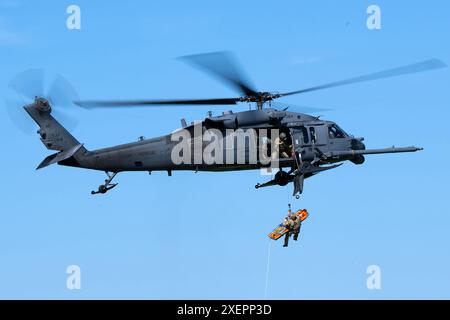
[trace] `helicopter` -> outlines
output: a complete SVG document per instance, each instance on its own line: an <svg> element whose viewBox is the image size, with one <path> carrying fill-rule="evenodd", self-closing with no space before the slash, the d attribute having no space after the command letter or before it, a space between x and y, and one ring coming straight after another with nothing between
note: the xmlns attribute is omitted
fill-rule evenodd
<svg viewBox="0 0 450 320"><path fill-rule="evenodd" d="M304 188L304 180L324 171L336 168L346 160L358 165L364 164L366 155L422 151L420 147L391 147L379 149L366 149L363 137L356 137L345 132L337 123L302 112L289 111L289 107L277 108L276 99L340 86L409 74L446 67L445 63L437 59L431 59L399 67L348 79L283 93L256 90L239 67L233 55L227 52L215 52L181 57L187 62L209 73L238 91L241 95L230 98L159 100L80 100L74 97L73 88L63 77L57 77L47 93L43 90L43 72L36 70L22 73L11 81L10 86L17 94L31 101L23 107L28 115L37 123L40 139L46 148L57 152L48 156L38 165L37 170L53 164L104 171L108 178L90 194L104 194L118 185L112 181L118 173L129 171L166 171L170 177L173 171L183 170L216 172L273 168L275 163L278 170L271 180L256 184L255 188L293 184L293 195L298 199ZM137 141L96 150L89 150L81 143L57 120L58 106L72 104L86 109L101 108L140 107L182 105L236 105L240 103L249 103L257 106L247 111L224 111L221 115L213 116L211 112L203 121L189 124L182 118L181 128L170 134L148 139L142 137ZM231 151L233 161L211 162L201 156L210 143L202 139L209 130L216 133L214 141L224 149L214 151L216 155ZM253 133L252 139L261 142L256 149L256 157L252 157L249 142L237 146L228 140L237 131L244 132L248 130ZM179 149L181 132L187 134L182 152L173 152ZM187 161L174 160L174 153ZM269 162L261 155L270 153ZM240 153L244 161L235 161Z"/></svg>

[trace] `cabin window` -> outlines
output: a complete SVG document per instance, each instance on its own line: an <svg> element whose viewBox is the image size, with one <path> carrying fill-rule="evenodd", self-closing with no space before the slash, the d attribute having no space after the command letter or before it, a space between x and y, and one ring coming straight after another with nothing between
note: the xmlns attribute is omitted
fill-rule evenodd
<svg viewBox="0 0 450 320"><path fill-rule="evenodd" d="M309 142L309 139L307 129L304 127L300 127L300 130L302 134L303 143L306 144L310 143Z"/></svg>
<svg viewBox="0 0 450 320"><path fill-rule="evenodd" d="M309 130L310 130L311 142L311 143L315 144L313 143L316 143L317 139L316 132L314 127L310 127Z"/></svg>
<svg viewBox="0 0 450 320"><path fill-rule="evenodd" d="M338 126L333 124L328 127L328 132L329 138L333 139L338 138L345 138L345 134L343 132Z"/></svg>

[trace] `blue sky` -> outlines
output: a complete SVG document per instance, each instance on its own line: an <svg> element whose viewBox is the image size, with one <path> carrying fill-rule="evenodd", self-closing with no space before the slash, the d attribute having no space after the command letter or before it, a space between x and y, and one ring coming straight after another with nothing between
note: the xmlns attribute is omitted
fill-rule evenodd
<svg viewBox="0 0 450 320"><path fill-rule="evenodd" d="M171 178L165 173L124 173L117 176L118 188L103 196L92 197L89 192L105 179L102 172L52 166L39 171L33 170L48 153L36 136L26 136L9 121L5 108L1 108L0 130L3 141L0 229L0 298L149 298L264 299L269 240L266 236L283 217L288 203L310 211L299 241L283 249L280 242L272 242L267 291L267 299L352 298L361 299L424 298L450 298L450 273L448 187L449 171L445 160L450 156L449 134L450 68L441 70L289 97L282 102L332 109L323 115L356 136L364 136L370 148L415 145L426 148L421 153L368 156L362 167L349 163L308 180L301 200L291 198L292 186L254 190L254 185L265 180L257 171L222 173L175 172ZM437 57L450 64L448 1L317 1L128 1L42 1L0 0L0 47L3 62L0 74L0 97L12 96L8 83L19 71L41 66L50 74L61 73L71 81L82 98L149 98L224 97L235 92L174 58L182 55L221 50L235 51L256 86L261 90L288 91ZM221 107L84 111L74 107L68 111L80 121L73 133L89 150L135 140L141 135L148 137L166 134L179 126L182 117L190 121L203 118L209 109L218 114ZM371 3L381 6L382 30L371 31L366 28L366 9ZM82 30L66 29L66 7L73 3L81 6ZM65 267L74 264L81 266L81 290L67 290ZM382 290L366 289L367 266L380 265ZM245 105L233 110L246 110Z"/></svg>

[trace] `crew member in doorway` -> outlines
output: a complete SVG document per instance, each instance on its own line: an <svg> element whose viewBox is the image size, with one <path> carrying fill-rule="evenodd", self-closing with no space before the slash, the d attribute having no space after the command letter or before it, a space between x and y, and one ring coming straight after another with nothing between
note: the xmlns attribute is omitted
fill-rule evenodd
<svg viewBox="0 0 450 320"><path fill-rule="evenodd" d="M279 155L283 158L289 158L289 148L290 150L288 143L286 133L282 132L281 132L279 136L274 140L276 147L277 145Z"/></svg>

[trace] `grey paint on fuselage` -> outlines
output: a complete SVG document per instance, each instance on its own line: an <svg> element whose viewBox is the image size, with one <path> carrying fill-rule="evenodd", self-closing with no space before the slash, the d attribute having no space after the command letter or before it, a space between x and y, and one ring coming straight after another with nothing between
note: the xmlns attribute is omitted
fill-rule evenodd
<svg viewBox="0 0 450 320"><path fill-rule="evenodd" d="M174 165L171 158L172 148L179 142L171 140L171 134L159 137L91 151L86 151L82 157L77 157L78 163L61 162L61 164L114 172L127 171L187 170L204 171L219 171L256 169L267 166L260 163L254 164L238 164L234 163L214 164L186 164ZM309 115L284 111L281 112L273 109L264 109L243 112L226 114L222 116L208 118L201 123L204 128L211 128L211 122L227 124L221 130L225 137L226 129L236 129L261 128L271 129L283 127L291 129L293 143L296 150L315 147L325 154L328 150L328 137L325 131L319 128L325 128L334 122L320 121ZM296 138L295 129L306 128L310 134L309 127L316 127L316 142L311 144L311 137L308 142ZM350 136L343 139L335 139L335 148L350 147ZM293 160L287 159L280 162L280 167L289 167L293 166ZM274 115L280 118L280 122L269 123ZM248 160L248 144L245 151ZM192 126L183 128L189 130Z"/></svg>

